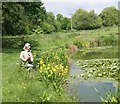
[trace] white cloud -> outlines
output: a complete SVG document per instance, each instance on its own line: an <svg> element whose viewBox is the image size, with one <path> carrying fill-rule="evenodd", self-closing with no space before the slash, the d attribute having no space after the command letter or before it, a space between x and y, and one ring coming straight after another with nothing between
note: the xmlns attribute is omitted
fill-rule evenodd
<svg viewBox="0 0 120 104"><path fill-rule="evenodd" d="M61 0L57 2L87 2L91 3L100 2L119 2L119 0L104 0L106 1L102 0ZM56 0L41 0L44 2L56 2Z"/></svg>
<svg viewBox="0 0 120 104"><path fill-rule="evenodd" d="M94 11L98 14L105 8L111 6L116 6L114 7L118 8L118 0L107 0L103 2L103 0L64 0L64 3L63 0L59 1L53 0L42 0L42 3L43 1L45 7L48 12L52 12L56 15L59 13L63 14L63 15L68 17L72 16L70 14L74 13L77 9L81 8L89 11L92 10L96 10Z"/></svg>

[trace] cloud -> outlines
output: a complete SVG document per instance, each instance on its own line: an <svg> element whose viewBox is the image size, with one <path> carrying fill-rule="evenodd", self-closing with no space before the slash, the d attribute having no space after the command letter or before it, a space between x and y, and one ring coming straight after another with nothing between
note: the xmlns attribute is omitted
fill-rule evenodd
<svg viewBox="0 0 120 104"><path fill-rule="evenodd" d="M114 7L118 8L118 0L107 0L103 2L102 0L64 0L64 3L63 0L55 2L57 1L55 0L44 0L41 2L43 2L45 7L48 12L52 12L56 15L59 13L65 15L63 16L71 17L70 13L71 14L73 14L76 10L80 8L83 9L90 11L91 10L96 10L94 11L98 14L105 8L111 6L116 6Z"/></svg>
<svg viewBox="0 0 120 104"><path fill-rule="evenodd" d="M102 0L61 0L58 2L86 2L90 3L101 2L119 2L119 0L104 0L106 1ZM56 2L56 0L41 0L44 2Z"/></svg>

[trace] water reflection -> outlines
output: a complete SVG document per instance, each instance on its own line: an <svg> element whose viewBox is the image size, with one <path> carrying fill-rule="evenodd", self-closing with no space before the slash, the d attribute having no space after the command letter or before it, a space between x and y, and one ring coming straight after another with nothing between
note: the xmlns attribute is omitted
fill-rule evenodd
<svg viewBox="0 0 120 104"><path fill-rule="evenodd" d="M98 59L103 58L101 59L106 58L118 58L118 48L116 47L112 47L110 48L103 49L91 50L87 50L89 51L85 52L85 55L84 53L83 55L84 51L78 51L78 53L74 56L76 60L77 59L84 59L82 60L86 59L84 60L88 59L86 60L91 59Z"/></svg>
<svg viewBox="0 0 120 104"><path fill-rule="evenodd" d="M75 93L75 91L78 98L79 98L80 102L102 102L101 98L100 97L95 90L95 88L97 88L101 96L105 99L106 99L106 92L104 88L104 87L108 90L106 91L110 91L111 90L114 94L115 92L115 86L114 88L113 83L99 82L86 82L82 83L78 83L77 85L75 84L74 86L74 84L70 87L75 88L77 88L72 90L73 92L71 93Z"/></svg>
<svg viewBox="0 0 120 104"><path fill-rule="evenodd" d="M84 71L80 69L82 68L81 67L77 65L76 61L74 61L72 65L70 67L70 75L69 82L70 80L69 87L69 94L70 92L71 96L75 96L79 98L78 99L81 101L79 102L102 102L101 98L100 97L95 90L96 87L100 93L102 97L106 99L106 93L105 89L109 92L111 89L113 95L116 91L116 87L115 86L116 82L113 82L108 79L109 80L102 78L98 81L99 80L90 78L86 80L85 80L81 77L76 77L79 75ZM87 70L89 70L88 68Z"/></svg>

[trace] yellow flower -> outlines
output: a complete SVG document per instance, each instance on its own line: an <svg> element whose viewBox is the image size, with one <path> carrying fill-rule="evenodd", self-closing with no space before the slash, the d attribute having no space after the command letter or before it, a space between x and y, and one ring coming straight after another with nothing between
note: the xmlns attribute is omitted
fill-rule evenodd
<svg viewBox="0 0 120 104"><path fill-rule="evenodd" d="M58 65L56 65L55 68L58 69L59 69Z"/></svg>
<svg viewBox="0 0 120 104"><path fill-rule="evenodd" d="M55 72L57 70L54 68L51 69Z"/></svg>
<svg viewBox="0 0 120 104"><path fill-rule="evenodd" d="M50 64L48 64L48 67L50 67Z"/></svg>
<svg viewBox="0 0 120 104"><path fill-rule="evenodd" d="M41 65L45 68L46 65L45 64Z"/></svg>
<svg viewBox="0 0 120 104"><path fill-rule="evenodd" d="M66 69L65 67L65 71L68 71L67 67Z"/></svg>
<svg viewBox="0 0 120 104"><path fill-rule="evenodd" d="M42 71L42 67L40 67L41 72Z"/></svg>
<svg viewBox="0 0 120 104"><path fill-rule="evenodd" d="M61 66L62 69L65 67Z"/></svg>
<svg viewBox="0 0 120 104"><path fill-rule="evenodd" d="M49 68L51 67L47 67L47 70L51 69Z"/></svg>
<svg viewBox="0 0 120 104"><path fill-rule="evenodd" d="M117 102L117 99L114 97L112 97L111 102Z"/></svg>
<svg viewBox="0 0 120 104"><path fill-rule="evenodd" d="M39 69L40 73L42 73L41 69L40 71Z"/></svg>
<svg viewBox="0 0 120 104"><path fill-rule="evenodd" d="M48 78L49 77L52 75L48 74Z"/></svg>
<svg viewBox="0 0 120 104"><path fill-rule="evenodd" d="M50 72L51 76L53 73L51 69Z"/></svg>
<svg viewBox="0 0 120 104"><path fill-rule="evenodd" d="M43 62L44 61L40 60L40 64L43 64Z"/></svg>

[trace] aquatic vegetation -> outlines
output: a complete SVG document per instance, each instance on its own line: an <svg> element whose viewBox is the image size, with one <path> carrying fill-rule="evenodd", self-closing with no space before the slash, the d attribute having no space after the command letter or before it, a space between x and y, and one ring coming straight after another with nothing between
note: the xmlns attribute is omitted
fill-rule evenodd
<svg viewBox="0 0 120 104"><path fill-rule="evenodd" d="M90 60L78 60L77 62L80 67L81 65L81 69L84 70L84 73L81 73L80 76L86 78L95 78L100 77L109 78L113 78L115 80L120 81L119 75L118 71L119 73L119 69L118 65L119 61L118 59L94 59Z"/></svg>
<svg viewBox="0 0 120 104"><path fill-rule="evenodd" d="M119 99L120 100L118 96L118 92L115 93L115 94L110 90L109 92L105 87L104 89L106 93L106 98L103 98L101 94L100 95L100 91L98 91L98 90L95 86L94 88L96 92L100 97L102 101L106 104L106 103L109 104L117 103L115 104L119 103Z"/></svg>

